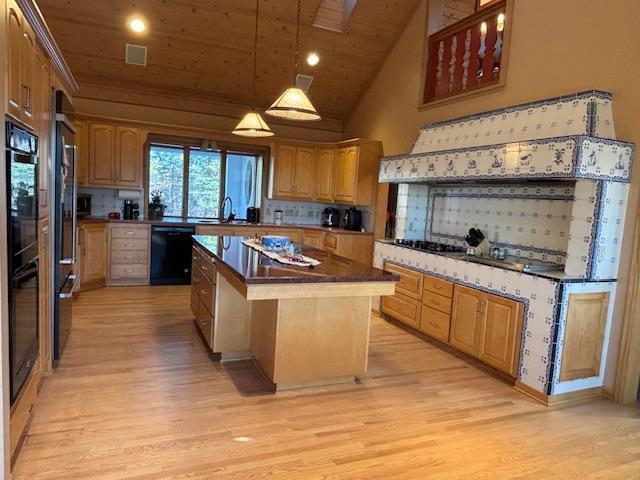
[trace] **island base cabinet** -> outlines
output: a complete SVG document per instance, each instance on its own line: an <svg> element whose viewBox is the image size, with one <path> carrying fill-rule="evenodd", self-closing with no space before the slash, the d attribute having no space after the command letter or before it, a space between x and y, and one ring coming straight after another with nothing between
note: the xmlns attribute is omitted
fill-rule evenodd
<svg viewBox="0 0 640 480"><path fill-rule="evenodd" d="M371 297L352 297L330 298L309 298L254 301L251 329L251 350L255 363L277 390L353 382L356 377L366 372L371 310Z"/></svg>

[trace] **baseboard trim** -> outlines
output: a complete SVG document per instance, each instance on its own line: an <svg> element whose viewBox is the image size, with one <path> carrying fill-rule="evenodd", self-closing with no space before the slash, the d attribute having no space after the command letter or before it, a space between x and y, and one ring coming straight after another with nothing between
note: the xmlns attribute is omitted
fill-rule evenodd
<svg viewBox="0 0 640 480"><path fill-rule="evenodd" d="M517 380L514 386L515 389L531 398L548 407L562 407L578 405L591 402L605 397L602 386L568 393L552 395L547 395L528 386Z"/></svg>

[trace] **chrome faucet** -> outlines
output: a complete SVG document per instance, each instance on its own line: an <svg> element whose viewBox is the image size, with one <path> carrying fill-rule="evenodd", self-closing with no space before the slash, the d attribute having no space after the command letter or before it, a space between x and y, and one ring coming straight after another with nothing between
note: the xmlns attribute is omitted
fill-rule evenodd
<svg viewBox="0 0 640 480"><path fill-rule="evenodd" d="M220 220L224 223L228 223L234 220L235 216L233 212L233 205L231 197L227 196L223 201L220 208ZM224 215L224 214L227 202L228 200L230 208L228 217L225 220Z"/></svg>

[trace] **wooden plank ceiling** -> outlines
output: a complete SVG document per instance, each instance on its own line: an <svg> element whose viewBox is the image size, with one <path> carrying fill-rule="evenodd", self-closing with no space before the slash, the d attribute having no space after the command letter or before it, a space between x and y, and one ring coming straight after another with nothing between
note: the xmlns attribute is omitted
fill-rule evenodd
<svg viewBox="0 0 640 480"><path fill-rule="evenodd" d="M250 0L121 0L99 1L73 0L38 0L38 4L82 90L96 91L96 87L125 89L129 91L194 98L237 105L251 105L251 77L255 2ZM359 0L343 33L328 31L311 26L321 0L303 0L303 24L301 32L300 72L315 77L309 94L322 116L344 122L349 116L417 7L420 0ZM261 15L259 28L257 106L265 108L292 82L297 0L261 0ZM129 66L124 63L124 46L126 42L148 46L148 67ZM147 18L148 33L136 36L127 29L126 19L135 12ZM321 63L312 69L304 60L308 51L319 52Z"/></svg>

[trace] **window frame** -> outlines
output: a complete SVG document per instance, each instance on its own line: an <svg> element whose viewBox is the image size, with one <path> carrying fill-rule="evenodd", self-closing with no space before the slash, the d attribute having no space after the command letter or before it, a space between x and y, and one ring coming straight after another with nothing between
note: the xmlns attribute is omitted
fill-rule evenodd
<svg viewBox="0 0 640 480"><path fill-rule="evenodd" d="M182 207L180 216L165 215L169 218L197 218L216 220L220 217L189 217L189 171L191 150L201 150L202 141L197 139L156 135L150 134L144 146L144 206L145 218L148 211L150 188L150 154L152 146L183 148L183 178ZM226 171L228 154L238 154L256 157L255 203L255 207L260 207L265 190L265 169L267 163L265 159L269 158L269 149L265 147L225 142L210 141L213 147L211 151L220 153L220 193L218 207L226 196Z"/></svg>

